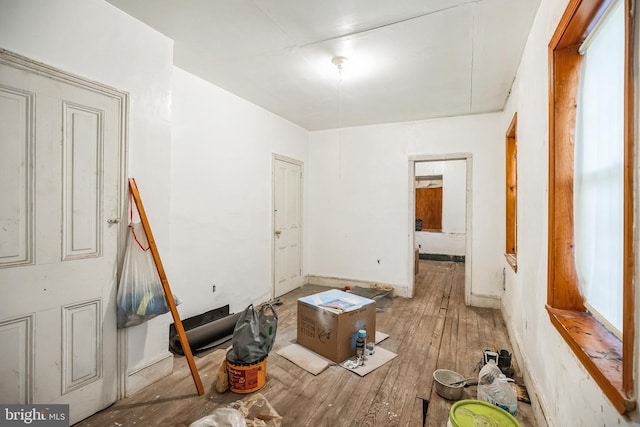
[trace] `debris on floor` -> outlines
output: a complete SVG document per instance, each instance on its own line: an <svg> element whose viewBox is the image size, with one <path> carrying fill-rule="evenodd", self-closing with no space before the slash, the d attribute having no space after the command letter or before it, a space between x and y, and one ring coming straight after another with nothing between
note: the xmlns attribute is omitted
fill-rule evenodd
<svg viewBox="0 0 640 427"><path fill-rule="evenodd" d="M222 393L226 392L229 388L228 374L227 367L227 362L225 357L221 362L218 369L216 374L216 378L214 382L214 388L217 393Z"/></svg>
<svg viewBox="0 0 640 427"><path fill-rule="evenodd" d="M246 398L232 403L227 407L217 408L210 414L195 421L188 426L191 427L280 427L282 423L282 418L261 393L256 393Z"/></svg>
<svg viewBox="0 0 640 427"><path fill-rule="evenodd" d="M376 303L376 312L384 312L392 305L394 294L392 287L377 284L373 284L372 288L366 288L357 286L351 287L349 292L360 296L374 300Z"/></svg>
<svg viewBox="0 0 640 427"><path fill-rule="evenodd" d="M525 385L519 384L516 383L515 386L517 394L517 400L523 402L531 405L531 401Z"/></svg>

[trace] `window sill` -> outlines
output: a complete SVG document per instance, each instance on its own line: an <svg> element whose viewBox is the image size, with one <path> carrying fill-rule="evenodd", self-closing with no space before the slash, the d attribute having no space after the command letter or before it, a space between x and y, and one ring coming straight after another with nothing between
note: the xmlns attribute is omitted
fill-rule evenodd
<svg viewBox="0 0 640 427"><path fill-rule="evenodd" d="M546 307L553 324L589 373L620 414L624 414L636 408L636 402L628 397L623 389L622 376L622 343L615 335L611 333L589 313L554 308L547 305Z"/></svg>
<svg viewBox="0 0 640 427"><path fill-rule="evenodd" d="M504 255L507 262L516 273L517 271L517 258L515 254L507 253L504 254Z"/></svg>

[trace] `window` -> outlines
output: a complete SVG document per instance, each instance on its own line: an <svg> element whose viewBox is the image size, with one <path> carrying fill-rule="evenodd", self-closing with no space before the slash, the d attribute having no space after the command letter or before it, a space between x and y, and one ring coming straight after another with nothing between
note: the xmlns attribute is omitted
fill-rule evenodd
<svg viewBox="0 0 640 427"><path fill-rule="evenodd" d="M549 99L549 216L548 287L547 308L552 322L578 358L621 414L635 409L636 402L632 400L634 359L634 310L633 198L634 106L632 1L628 0L571 0L549 45L550 88ZM613 289L619 289L618 301L610 306L622 309L622 316L616 320L614 312L599 300L604 295L608 298L614 294ZM594 252L594 247L609 246L607 253ZM602 54L614 54L619 51L618 59L598 57ZM620 13L618 24L620 35L616 37L616 9ZM594 273L594 263L607 266ZM611 333L619 328L621 332L619 337ZM604 90L606 102L598 96ZM612 95L616 91L620 94L617 99Z"/></svg>
<svg viewBox="0 0 640 427"><path fill-rule="evenodd" d="M513 117L506 134L506 241L505 256L507 261L514 271L517 271L517 141L516 133L517 125L517 112Z"/></svg>
<svg viewBox="0 0 640 427"><path fill-rule="evenodd" d="M574 230L576 271L580 290L584 298L587 309L617 335L621 336L622 320L623 198L624 142L623 132L624 118L624 25L623 2L617 0L598 23L600 23L580 49L583 58L581 62L576 117L576 135L574 153Z"/></svg>

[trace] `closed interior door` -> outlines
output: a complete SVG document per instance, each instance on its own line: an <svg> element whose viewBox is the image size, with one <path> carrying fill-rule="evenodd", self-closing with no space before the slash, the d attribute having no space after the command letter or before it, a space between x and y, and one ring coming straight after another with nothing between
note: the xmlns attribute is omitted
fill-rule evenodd
<svg viewBox="0 0 640 427"><path fill-rule="evenodd" d="M4 403L70 404L70 423L77 422L114 402L117 396L115 296L117 283L118 226L120 187L120 150L122 139L122 99L78 83L44 75L15 65L0 56L0 137L0 317L0 401Z"/></svg>
<svg viewBox="0 0 640 427"><path fill-rule="evenodd" d="M274 248L274 297L280 296L302 285L302 249L301 240L302 236L301 227L302 217L301 200L302 178L302 165L296 162L275 158L274 163L274 234L273 242Z"/></svg>

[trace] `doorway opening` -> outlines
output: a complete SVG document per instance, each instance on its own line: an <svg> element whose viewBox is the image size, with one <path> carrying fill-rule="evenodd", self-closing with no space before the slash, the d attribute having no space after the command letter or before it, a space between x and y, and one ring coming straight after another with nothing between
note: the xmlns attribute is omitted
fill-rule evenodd
<svg viewBox="0 0 640 427"><path fill-rule="evenodd" d="M471 286L471 209L472 204L471 193L472 157L470 153L455 153L457 154L412 156L409 160L409 271L409 297L415 295L415 276L419 259L426 259L461 262L465 262L465 303L470 304Z"/></svg>

